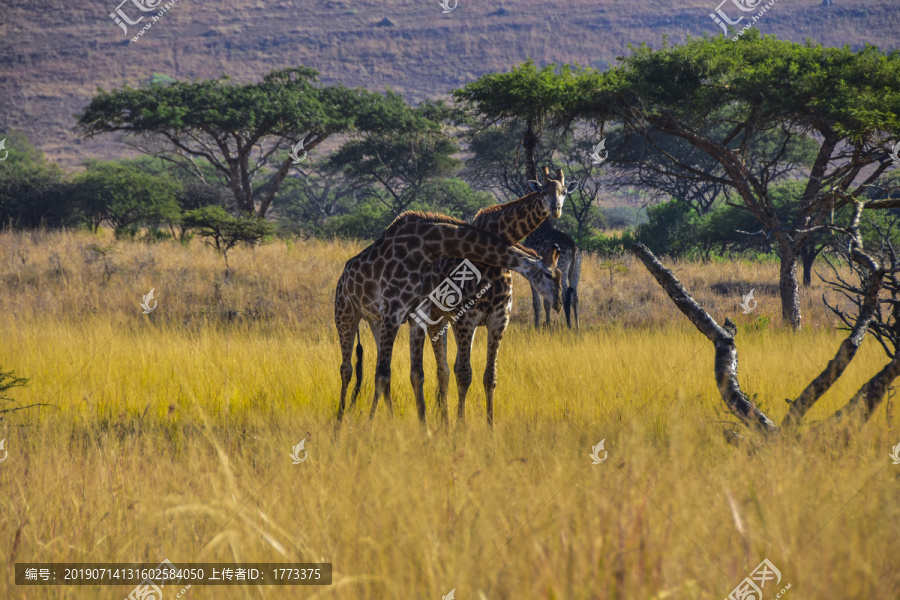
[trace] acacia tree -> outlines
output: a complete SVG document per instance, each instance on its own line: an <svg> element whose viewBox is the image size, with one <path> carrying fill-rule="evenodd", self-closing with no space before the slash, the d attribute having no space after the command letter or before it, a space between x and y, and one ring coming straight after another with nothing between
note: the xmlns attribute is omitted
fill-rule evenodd
<svg viewBox="0 0 900 600"><path fill-rule="evenodd" d="M380 94L337 86L322 86L317 82L318 72L310 68L300 67L273 71L257 83L239 85L226 78L196 82L152 83L135 89L127 86L110 92L100 91L80 116L78 126L86 137L115 132L129 134L128 144L139 151L174 163L204 181L204 162L212 166L234 195L237 212L264 217L293 163L286 151L302 140L305 151L313 149L333 135L352 131L404 127L412 116L408 106L399 95L391 93Z"/></svg>
<svg viewBox="0 0 900 600"><path fill-rule="evenodd" d="M228 258L228 252L239 244L254 245L263 241L274 233L274 228L272 224L259 217L240 217L232 215L219 206L207 206L188 211L183 218L183 224L186 229L195 231L207 244L223 255L226 269L225 273L226 277L231 273Z"/></svg>
<svg viewBox="0 0 900 600"><path fill-rule="evenodd" d="M673 199L686 204L699 216L704 216L729 189L727 174L716 158L682 138L666 134L652 128L638 135L630 130L617 130L611 133L607 146L617 148L609 157L610 188L619 189L640 189L650 201L658 202ZM810 166L815 158L816 144L811 138L801 136L789 141L783 156L771 173L771 182L788 179L798 166ZM761 156L775 152L782 140L762 130L744 151L749 163L756 162ZM730 125L717 122L713 125L720 131L704 132L707 137L717 138L729 133L724 129Z"/></svg>
<svg viewBox="0 0 900 600"><path fill-rule="evenodd" d="M565 65L558 67L552 64L539 69L530 60L506 73L494 73L486 75L453 92L454 98L468 107L473 115L488 126L500 123L525 123L525 128L520 144L523 151L527 180L537 180L535 149L540 143L538 133L545 127L561 130L567 129L578 96L577 79L584 71L580 67Z"/></svg>
<svg viewBox="0 0 900 600"><path fill-rule="evenodd" d="M326 162L316 161L306 161L297 166L297 174L287 178L282 187L279 210L279 228L306 237L323 235L326 221L342 213L342 209L354 199L355 191L341 171L335 171Z"/></svg>
<svg viewBox="0 0 900 600"><path fill-rule="evenodd" d="M628 132L649 139L657 133L681 139L713 158L722 167L719 181L729 193L730 203L752 213L761 226L761 233L773 238L780 260L780 291L783 317L795 330L801 327L797 266L799 252L810 236L833 227L829 220L833 211L861 200L866 210L897 205L897 200L864 200L866 191L892 164L887 155L895 132L900 130L900 53L883 54L871 45L855 52L848 48L829 48L810 43L803 45L765 37L752 30L735 43L722 37L692 40L683 45L654 50L642 45L612 70L583 78L582 98L573 115L600 122L620 121ZM786 173L784 163L790 159L790 149L802 138L814 139L817 146L810 169L790 169L791 175L803 177L804 188L791 219L779 214L769 193L771 183ZM667 160L699 179L715 180L708 173L669 154ZM777 143L757 144L762 135Z"/></svg>
<svg viewBox="0 0 900 600"><path fill-rule="evenodd" d="M441 122L450 118L451 112L441 103L426 102L410 112L411 116L405 126L367 132L345 143L329 156L327 164L333 171L343 173L360 200L382 205L392 218L416 205L430 202L424 193L427 184L435 179L449 176L459 168L460 161L452 155L459 151L456 142L442 132Z"/></svg>
<svg viewBox="0 0 900 600"><path fill-rule="evenodd" d="M463 177L476 189L490 192L503 201L514 200L529 193L527 169L513 149L519 146L526 131L526 124L510 122L477 129L467 136L469 156L464 164ZM560 136L551 130L545 129L536 134L543 142L532 150L532 156L528 164L550 164L555 150L560 145Z"/></svg>

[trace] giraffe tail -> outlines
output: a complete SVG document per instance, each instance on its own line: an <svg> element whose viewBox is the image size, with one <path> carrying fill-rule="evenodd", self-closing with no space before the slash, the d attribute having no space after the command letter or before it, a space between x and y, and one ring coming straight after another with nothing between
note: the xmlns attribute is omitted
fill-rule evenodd
<svg viewBox="0 0 900 600"><path fill-rule="evenodd" d="M354 404L361 389L363 373L363 348L361 344L359 329L357 329L356 361L355 372L356 378L356 382L350 402Z"/></svg>

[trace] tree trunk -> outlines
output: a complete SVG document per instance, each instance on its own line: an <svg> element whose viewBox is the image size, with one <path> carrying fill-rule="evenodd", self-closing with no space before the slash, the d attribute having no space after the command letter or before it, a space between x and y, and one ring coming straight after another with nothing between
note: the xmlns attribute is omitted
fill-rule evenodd
<svg viewBox="0 0 900 600"><path fill-rule="evenodd" d="M238 216L242 214L254 212L255 208L253 204L252 197L247 197L241 184L237 162L230 163L230 174L228 178L228 184L235 198L236 206L236 215Z"/></svg>
<svg viewBox="0 0 900 600"><path fill-rule="evenodd" d="M878 307L878 296L886 273L869 257L855 249L853 256L856 261L868 267L871 273L864 297L853 328L848 336L841 344L838 351L822 373L815 378L791 404L791 408L781 424L786 428L797 426L814 403L839 379L855 356L868 331L870 323Z"/></svg>
<svg viewBox="0 0 900 600"><path fill-rule="evenodd" d="M803 270L803 287L810 287L812 278L811 276L813 264L818 255L821 250L817 250L815 244L806 244L801 249L801 258Z"/></svg>
<svg viewBox="0 0 900 600"><path fill-rule="evenodd" d="M525 158L526 174L526 180L538 180L537 175L537 169L534 154L538 139L534 132L534 125L533 120L528 119L525 133L522 140L522 146Z"/></svg>
<svg viewBox="0 0 900 600"><path fill-rule="evenodd" d="M702 333L715 345L715 378L721 397L730 410L747 426L768 434L777 432L778 428L753 402L741 389L737 378L738 356L734 339L737 329L733 322L726 318L724 326L719 325L688 292L670 270L665 268L653 254L642 243L632 245L632 252L640 260L669 296L683 314L688 317L698 330Z"/></svg>
<svg viewBox="0 0 900 600"><path fill-rule="evenodd" d="M839 421L846 416L858 416L864 422L868 420L882 401L887 391L900 374L900 352L897 352L890 362L879 372L863 385L843 408L833 415L829 422Z"/></svg>
<svg viewBox="0 0 900 600"><path fill-rule="evenodd" d="M789 323L792 329L797 330L801 329L801 317L799 297L799 288L797 276L798 249L795 243L780 243L780 277L779 286L782 309L782 317L785 323Z"/></svg>

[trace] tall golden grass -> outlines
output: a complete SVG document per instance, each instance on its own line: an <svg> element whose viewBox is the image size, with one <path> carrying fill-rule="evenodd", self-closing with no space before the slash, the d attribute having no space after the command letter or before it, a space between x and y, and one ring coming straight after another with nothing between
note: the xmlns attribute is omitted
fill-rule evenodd
<svg viewBox="0 0 900 600"><path fill-rule="evenodd" d="M360 404L339 431L334 428L339 356L331 315L333 288L345 260L361 248L351 243L285 242L235 251L228 280L220 257L204 245L118 243L108 234L0 234L0 366L32 381L10 393L19 403L53 405L6 414L0 429L10 455L1 465L0 545L8 575L0 580L0 598L125 598L132 587L15 587L14 562L307 562L333 563L332 587L191 587L186 598L439 598L455 588L459 600L482 598L723 598L766 557L781 570L782 583L764 588L768 599L790 582L789 598L898 598L900 472L887 455L900 440L884 408L859 432L812 431L763 444L749 435L735 447L721 433L735 421L720 401L712 378L712 347L685 320L637 263L623 257L626 272L603 270L600 258L585 258L580 290L582 329L533 330L526 282L517 278L515 314L502 346L494 432L486 428L480 376L484 363L484 333L477 334L467 431L439 425L434 410L434 360L425 356L430 433L419 427L408 377L406 331L395 344L393 388L396 414L368 420L375 346L364 329L366 377ZM775 264L737 262L668 264L715 317L738 321L741 383L773 418L780 420L790 399L825 365L843 336L821 305L822 283L803 293L806 328L797 335L779 327ZM873 340L867 340L849 372L809 415L809 423L826 417L879 368L885 357ZM743 316L737 304L750 287L756 288L757 311ZM609 459L595 466L587 454L603 438ZM152 287L159 306L147 316L137 304ZM288 453L303 438L309 459L294 466Z"/></svg>

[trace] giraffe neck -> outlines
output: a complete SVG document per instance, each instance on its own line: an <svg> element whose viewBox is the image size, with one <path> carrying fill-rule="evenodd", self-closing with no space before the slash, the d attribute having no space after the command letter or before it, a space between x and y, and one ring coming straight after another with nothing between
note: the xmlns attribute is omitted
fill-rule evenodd
<svg viewBox="0 0 900 600"><path fill-rule="evenodd" d="M479 228L467 224L427 219L422 219L411 222L393 231L395 242L405 246L405 260L423 265L432 264L445 257L466 259L483 265L513 270L529 278L534 276L543 269L539 258L525 250L507 243L499 237Z"/></svg>
<svg viewBox="0 0 900 600"><path fill-rule="evenodd" d="M528 237L526 241L530 244L534 244L539 243L545 239L549 234L555 230L550 219L545 219Z"/></svg>
<svg viewBox="0 0 900 600"><path fill-rule="evenodd" d="M479 212L473 221L473 225L491 232L505 240L508 244L516 244L546 221L550 211L546 206L542 193L534 192L516 200L494 206Z"/></svg>

